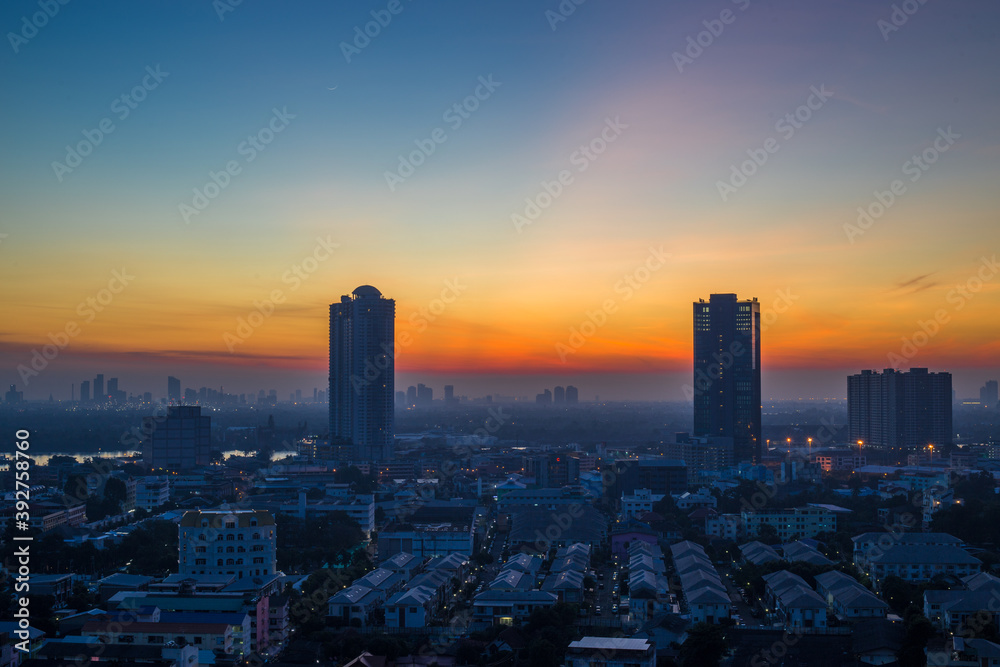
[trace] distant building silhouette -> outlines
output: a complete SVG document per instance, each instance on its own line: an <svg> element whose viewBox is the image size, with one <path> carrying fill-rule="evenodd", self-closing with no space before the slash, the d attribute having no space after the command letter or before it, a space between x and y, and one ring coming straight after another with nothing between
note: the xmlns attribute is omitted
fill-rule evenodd
<svg viewBox="0 0 1000 667"><path fill-rule="evenodd" d="M578 403L578 389L574 386L571 385L566 387L565 399L568 404L574 404Z"/></svg>
<svg viewBox="0 0 1000 667"><path fill-rule="evenodd" d="M93 397L94 401L103 403L106 402L107 396L105 392L104 378L103 374L98 374L93 383Z"/></svg>
<svg viewBox="0 0 1000 667"><path fill-rule="evenodd" d="M143 458L144 464L153 468L174 471L188 470L200 466L210 465L211 439L211 417L201 415L201 406L172 406L167 409L167 416L145 417L143 421L143 432L151 434L143 446Z"/></svg>
<svg viewBox="0 0 1000 667"><path fill-rule="evenodd" d="M81 382L80 389L80 402L83 403L89 402L91 398L90 393L90 380L86 380Z"/></svg>
<svg viewBox="0 0 1000 667"><path fill-rule="evenodd" d="M552 392L546 388L542 393L536 395L536 404L541 405L551 405L552 401Z"/></svg>
<svg viewBox="0 0 1000 667"><path fill-rule="evenodd" d="M414 407L417 403L417 386L408 386L406 393L406 402L409 407Z"/></svg>
<svg viewBox="0 0 1000 667"><path fill-rule="evenodd" d="M996 408L1000 399L1000 392L998 392L998 381L994 380L988 380L980 390L980 401L985 407L992 408Z"/></svg>
<svg viewBox="0 0 1000 667"><path fill-rule="evenodd" d="M368 461L386 460L393 458L394 420L394 333L395 301L384 297L375 287L364 285L330 306L329 420L331 440L338 439L352 442L354 459Z"/></svg>
<svg viewBox="0 0 1000 667"><path fill-rule="evenodd" d="M118 378L111 378L108 380L107 391L107 397L110 402L117 403L124 403L126 399L126 392L119 390L118 382Z"/></svg>
<svg viewBox="0 0 1000 667"><path fill-rule="evenodd" d="M694 436L732 437L733 441L733 455L737 462L747 460L759 461L761 457L761 370L760 309L756 299L739 301L736 294L711 294L708 302L701 300L693 303L694 333Z"/></svg>
<svg viewBox="0 0 1000 667"><path fill-rule="evenodd" d="M14 404L19 403L23 401L23 392L16 391L16 385L12 383L9 387L9 391L5 395L5 399L6 403L10 404Z"/></svg>
<svg viewBox="0 0 1000 667"><path fill-rule="evenodd" d="M430 406L433 402L433 389L423 384L418 384L416 391L416 401L418 405L425 406Z"/></svg>
<svg viewBox="0 0 1000 667"><path fill-rule="evenodd" d="M854 442L860 441L863 447L890 450L903 450L922 447L932 444L936 446L952 443L952 375L946 372L931 373L925 368L912 368L906 373L889 368L880 373L869 369L848 377L848 414L850 439Z"/></svg>
<svg viewBox="0 0 1000 667"><path fill-rule="evenodd" d="M565 403L566 397L565 392L565 388L561 386L555 386L553 392L553 402L556 404L561 404Z"/></svg>
<svg viewBox="0 0 1000 667"><path fill-rule="evenodd" d="M182 396L181 391L181 382L179 379L172 376L168 376L167 381L167 394L168 402L179 404L181 401Z"/></svg>
<svg viewBox="0 0 1000 667"><path fill-rule="evenodd" d="M444 385L444 400L447 405L453 405L458 403L458 401L454 395L454 385Z"/></svg>

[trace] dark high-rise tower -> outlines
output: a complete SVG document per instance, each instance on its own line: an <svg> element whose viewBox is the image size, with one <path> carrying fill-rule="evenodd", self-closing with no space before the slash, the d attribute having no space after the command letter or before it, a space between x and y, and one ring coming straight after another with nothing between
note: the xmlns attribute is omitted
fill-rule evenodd
<svg viewBox="0 0 1000 667"><path fill-rule="evenodd" d="M153 468L175 471L186 470L211 464L211 416L201 415L201 406L170 406L165 416L143 417L143 432L151 434L143 445L143 458L144 464Z"/></svg>
<svg viewBox="0 0 1000 667"><path fill-rule="evenodd" d="M105 393L104 378L104 374L98 374L93 383L93 397L94 401L104 403L107 397Z"/></svg>
<svg viewBox="0 0 1000 667"><path fill-rule="evenodd" d="M80 387L80 402L85 403L90 401L90 380L86 380L81 382Z"/></svg>
<svg viewBox="0 0 1000 667"><path fill-rule="evenodd" d="M761 372L760 311L757 299L738 301L736 294L712 294L708 303L701 299L693 304L694 328L694 436L733 437L734 456L737 461L748 460L759 461L761 456Z"/></svg>
<svg viewBox="0 0 1000 667"><path fill-rule="evenodd" d="M172 376L168 376L167 381L167 394L168 402L178 404L181 402L181 383L179 379Z"/></svg>
<svg viewBox="0 0 1000 667"><path fill-rule="evenodd" d="M1000 400L1000 396L998 396L998 382L995 380L988 380L980 390L980 401L984 407L995 408Z"/></svg>
<svg viewBox="0 0 1000 667"><path fill-rule="evenodd" d="M350 296L343 296L340 303L331 304L330 309L329 421L332 441L349 442L353 445L353 456L356 460L379 461L393 458L394 418L394 330L395 302L382 296L376 288L366 285L358 287Z"/></svg>

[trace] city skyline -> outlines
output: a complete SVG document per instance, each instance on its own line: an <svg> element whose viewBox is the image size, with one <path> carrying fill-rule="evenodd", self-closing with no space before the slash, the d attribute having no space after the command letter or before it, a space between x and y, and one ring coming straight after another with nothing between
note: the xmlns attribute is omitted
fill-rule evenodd
<svg viewBox="0 0 1000 667"><path fill-rule="evenodd" d="M960 394L974 395L984 378L1000 376L992 324L1000 299L992 193L1000 135L992 122L998 94L990 83L998 46L981 28L1000 17L1000 8L980 1L955 12L925 4L901 25L891 24L892 7L855 1L811 10L728 2L730 23L696 2L624 12L592 4L555 19L533 3L409 5L362 48L355 29L371 21L371 8L309 7L308 20L246 5L219 16L214 9L121 5L110 19L102 9L72 6L0 58L12 77L6 90L0 285L8 315L0 333L0 386L16 382L30 398L69 398L69 386L101 367L130 382L171 374L238 388L322 386L326 308L338 284L377 284L397 300L398 332L413 338L396 359L401 384L432 376L478 393L534 394L538 386L576 383L587 399L682 400L692 358L686 304L707 293L735 292L759 298L766 333L764 398L845 397L843 376L867 368L922 366L950 371ZM17 27L35 5L12 3L0 9L0 22ZM47 344L60 348L36 376L20 373ZM124 27L137 24L159 27L141 40ZM962 41L962 50L939 38L942 30ZM144 252L153 237L160 251Z"/></svg>

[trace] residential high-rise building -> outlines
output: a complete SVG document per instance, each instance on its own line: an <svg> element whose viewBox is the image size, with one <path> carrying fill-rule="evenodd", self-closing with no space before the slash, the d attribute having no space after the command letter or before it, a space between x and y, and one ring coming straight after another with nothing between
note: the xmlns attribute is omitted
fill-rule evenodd
<svg viewBox="0 0 1000 667"><path fill-rule="evenodd" d="M457 403L454 394L454 385L444 385L444 400L446 404L451 405Z"/></svg>
<svg viewBox="0 0 1000 667"><path fill-rule="evenodd" d="M1000 392L998 392L998 381L994 380L988 380L980 390L980 401L983 406L990 408L996 408L1000 399Z"/></svg>
<svg viewBox="0 0 1000 667"><path fill-rule="evenodd" d="M561 404L565 402L566 397L565 392L565 388L561 386L555 386L553 392L553 402L556 404Z"/></svg>
<svg viewBox="0 0 1000 667"><path fill-rule="evenodd" d="M861 442L862 446L892 451L948 444L952 443L952 378L950 372L929 373L927 368L912 368L906 373L889 368L880 373L869 369L848 377L848 406L849 436L852 442Z"/></svg>
<svg viewBox="0 0 1000 667"><path fill-rule="evenodd" d="M430 406L433 402L433 389L421 383L418 383L417 388L417 404L424 406Z"/></svg>
<svg viewBox="0 0 1000 667"><path fill-rule="evenodd" d="M167 394L168 402L178 404L181 402L181 383L179 379L172 376L168 376L167 381Z"/></svg>
<svg viewBox="0 0 1000 667"><path fill-rule="evenodd" d="M694 436L729 437L733 438L733 455L737 462L747 460L759 461L761 456L761 368L760 309L757 299L739 301L736 294L711 294L708 303L701 299L693 304L694 328Z"/></svg>
<svg viewBox="0 0 1000 667"><path fill-rule="evenodd" d="M415 406L417 402L417 390L416 386L408 386L406 393L406 401L408 406L411 407Z"/></svg>
<svg viewBox="0 0 1000 667"><path fill-rule="evenodd" d="M393 458L394 420L394 333L395 301L382 296L381 291L365 284L330 307L329 417L331 438L353 443L354 459L368 461L384 460Z"/></svg>
<svg viewBox="0 0 1000 667"><path fill-rule="evenodd" d="M90 401L90 380L86 380L81 382L80 387L80 402L85 403Z"/></svg>
<svg viewBox="0 0 1000 667"><path fill-rule="evenodd" d="M211 445L211 417L201 415L201 406L172 406L167 409L167 416L145 417L143 421L143 432L151 435L143 444L143 458L144 464L153 468L174 471L188 470L200 466L210 465Z"/></svg>
<svg viewBox="0 0 1000 667"><path fill-rule="evenodd" d="M93 399L98 402L102 403L106 401L107 396L105 392L104 378L103 374L98 374L93 383Z"/></svg>
<svg viewBox="0 0 1000 667"><path fill-rule="evenodd" d="M204 574L209 575L235 574L238 579L270 576L276 573L276 527L273 515L265 510L220 510L197 510L185 512L179 523L179 574L184 575Z"/></svg>
<svg viewBox="0 0 1000 667"><path fill-rule="evenodd" d="M568 404L574 404L578 403L578 389L574 386L571 385L566 387L565 399Z"/></svg>

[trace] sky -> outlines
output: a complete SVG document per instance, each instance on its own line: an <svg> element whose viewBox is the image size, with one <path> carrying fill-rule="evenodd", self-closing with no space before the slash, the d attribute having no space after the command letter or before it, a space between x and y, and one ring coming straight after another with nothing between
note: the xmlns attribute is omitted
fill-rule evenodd
<svg viewBox="0 0 1000 667"><path fill-rule="evenodd" d="M367 283L397 302L397 385L454 383L457 395L533 395L547 386L575 384L583 399L682 400L692 371L692 302L718 292L761 301L764 398L846 397L846 375L868 368L922 367L953 372L958 396L974 396L984 381L999 376L1000 125L1000 5L989 0L910 2L542 0L319 2L36 2L0 5L0 303L0 384L16 383L29 399L69 399L72 387L102 371L128 390L165 395L167 376L235 392L324 388L327 374L329 304Z"/></svg>

